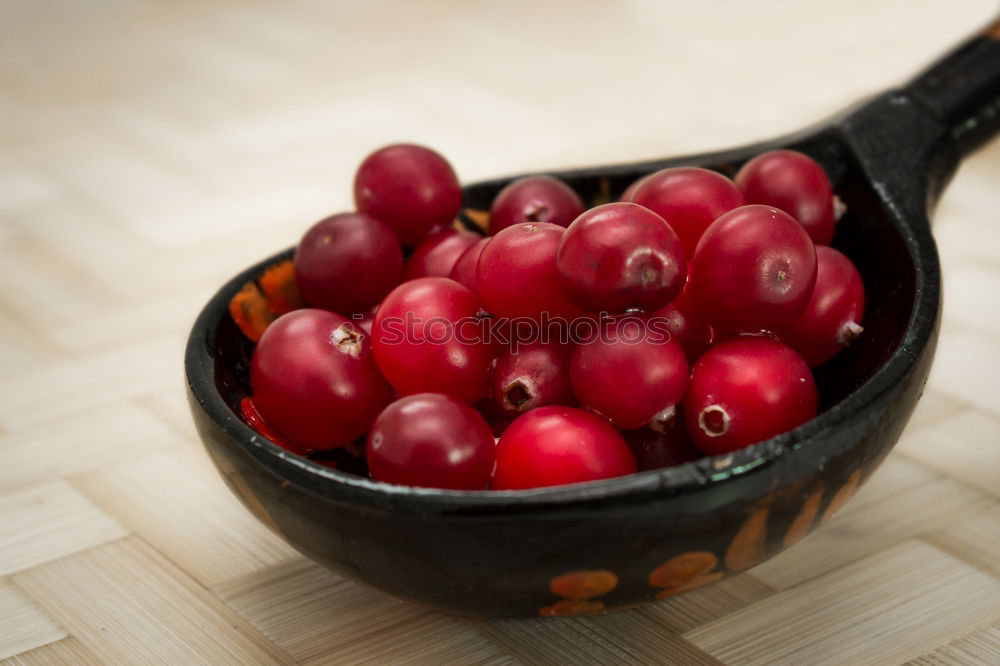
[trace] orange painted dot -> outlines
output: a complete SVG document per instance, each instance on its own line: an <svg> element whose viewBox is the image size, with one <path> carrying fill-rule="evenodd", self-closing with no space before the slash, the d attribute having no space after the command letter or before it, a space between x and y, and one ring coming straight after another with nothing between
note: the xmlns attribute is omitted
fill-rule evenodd
<svg viewBox="0 0 1000 666"><path fill-rule="evenodd" d="M765 508L752 512L738 531L730 544L725 556L725 565L732 570L741 570L749 568L760 562L763 558L763 551L767 536L767 522L769 510Z"/></svg>
<svg viewBox="0 0 1000 666"><path fill-rule="evenodd" d="M562 600L548 606L544 607L539 610L539 615L549 617L562 617L591 614L599 612L606 606L602 602L589 600Z"/></svg>
<svg viewBox="0 0 1000 666"><path fill-rule="evenodd" d="M618 585L618 578L612 571L603 570L581 570L570 572L550 579L550 589L555 595L572 600L582 600L601 596L613 590Z"/></svg>
<svg viewBox="0 0 1000 666"><path fill-rule="evenodd" d="M822 486L808 496L799 512L786 532L783 541L783 546L787 548L795 544L808 534L814 522L822 500L824 490Z"/></svg>
<svg viewBox="0 0 1000 666"><path fill-rule="evenodd" d="M723 572L712 572L699 575L686 583L681 585L668 587L664 589L656 595L656 599L663 599L704 586L717 581L724 577Z"/></svg>
<svg viewBox="0 0 1000 666"><path fill-rule="evenodd" d="M683 585L700 575L709 571L716 566L718 559L713 553L706 551L694 551L680 554L661 564L649 574L648 580L649 586L670 588Z"/></svg>
<svg viewBox="0 0 1000 666"><path fill-rule="evenodd" d="M821 522L826 522L836 514L854 495L860 483L861 471L856 468L851 474L845 484L839 488L830 501L823 515Z"/></svg>

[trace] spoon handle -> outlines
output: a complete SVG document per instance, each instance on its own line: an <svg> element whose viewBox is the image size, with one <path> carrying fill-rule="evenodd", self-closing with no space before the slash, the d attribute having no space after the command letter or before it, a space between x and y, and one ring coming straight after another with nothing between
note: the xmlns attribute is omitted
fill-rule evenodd
<svg viewBox="0 0 1000 666"><path fill-rule="evenodd" d="M966 155L979 148L1000 131L1000 19L989 27L965 41L907 83L904 90L910 97L930 110L947 124L960 154Z"/></svg>

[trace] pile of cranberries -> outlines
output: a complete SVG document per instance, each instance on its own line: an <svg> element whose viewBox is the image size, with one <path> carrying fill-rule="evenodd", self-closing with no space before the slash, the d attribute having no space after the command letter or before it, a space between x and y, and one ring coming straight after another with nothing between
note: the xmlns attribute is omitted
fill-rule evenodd
<svg viewBox="0 0 1000 666"><path fill-rule="evenodd" d="M331 450L348 451L365 460L372 479L398 484L453 489L518 489L603 479L733 451L796 427L817 415L817 391L811 371L860 334L865 292L858 271L847 257L830 247L836 221L834 196L824 170L805 154L781 149L760 155L743 166L733 179L706 169L680 166L649 174L629 187L620 201L588 208L566 183L548 176L523 178L507 185L493 200L486 237L456 227L463 196L452 166L438 152L404 143L379 149L362 162L354 179L355 210L316 222L303 236L294 256L294 281L306 306L280 315L265 328L253 352L250 375L252 398L243 401L244 416L255 429L293 452L328 461Z"/></svg>

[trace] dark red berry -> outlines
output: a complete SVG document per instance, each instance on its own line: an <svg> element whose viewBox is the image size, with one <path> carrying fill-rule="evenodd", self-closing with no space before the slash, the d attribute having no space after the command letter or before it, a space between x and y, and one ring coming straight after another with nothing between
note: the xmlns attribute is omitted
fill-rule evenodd
<svg viewBox="0 0 1000 666"><path fill-rule="evenodd" d="M832 188L826 173L820 165L807 155L793 150L776 150L761 154L749 161L740 169L735 178L736 184L743 193L748 203L774 206L786 212L798 221L807 231L816 245L827 245L832 241L836 221Z"/></svg>
<svg viewBox="0 0 1000 666"><path fill-rule="evenodd" d="M354 179L354 199L358 210L378 218L390 226L404 246L416 245L435 225L450 225L461 208L462 194L455 172L445 158L429 148L411 144L396 144L381 148L366 157L359 167Z"/></svg>
<svg viewBox="0 0 1000 666"><path fill-rule="evenodd" d="M303 298L311 306L347 315L368 310L400 282L403 263L403 254L396 236L388 226L379 220L361 213L343 213L326 218L312 226L303 236L296 250L294 261L296 280Z"/></svg>
<svg viewBox="0 0 1000 666"><path fill-rule="evenodd" d="M584 410L563 406L549 406L536 409L521 415L505 430L497 446L492 486L496 490L521 489L597 480L619 476L635 472L636 464L630 449L618 431L605 420Z"/></svg>
<svg viewBox="0 0 1000 666"><path fill-rule="evenodd" d="M813 418L817 409L817 393L813 378L807 365L794 350L778 342L757 337L748 337L721 343L704 354L693 367L690 385L683 406L688 429L698 447L707 454L712 455L734 451L792 429Z"/></svg>
<svg viewBox="0 0 1000 666"><path fill-rule="evenodd" d="M363 435L388 399L388 388L373 359L368 337L351 321L337 314L318 309L301 309L284 315L273 322L265 331L253 352L250 377L255 405L265 420L297 450L324 450L344 445Z"/></svg>
<svg viewBox="0 0 1000 666"><path fill-rule="evenodd" d="M744 204L744 197L733 182L719 173L696 167L675 167L659 171L642 179L631 196L631 201L648 208L666 220L680 238L685 250L685 256L690 259L704 231L721 215Z"/></svg>
<svg viewBox="0 0 1000 666"><path fill-rule="evenodd" d="M690 298L690 289L686 286L680 295L670 303L650 315L650 320L657 319L662 321L673 338L683 347L689 363L692 363L714 343L714 332Z"/></svg>
<svg viewBox="0 0 1000 666"><path fill-rule="evenodd" d="M818 263L816 284L808 305L796 322L780 332L782 340L802 355L811 368L826 362L863 331L861 324L865 305L865 294L861 276L849 258L831 247L818 246L816 250Z"/></svg>
<svg viewBox="0 0 1000 666"><path fill-rule="evenodd" d="M816 253L812 242L801 226L787 214L770 206L748 205L733 210L717 219L703 235L691 263L690 282L691 297L704 317L719 333L747 331L771 330L791 323L803 312L808 302L816 280Z"/></svg>
<svg viewBox="0 0 1000 666"><path fill-rule="evenodd" d="M657 322L634 317L624 317L608 324L599 339L578 345L571 360L570 379L573 390L582 405L608 419L620 429L634 429L653 422L665 422L674 417L675 406L681 399L687 386L689 369L684 350Z"/></svg>
<svg viewBox="0 0 1000 666"><path fill-rule="evenodd" d="M484 334L483 306L476 294L451 279L430 276L410 281L397 287L382 301L376 314L373 329L373 348L378 365L387 380L402 395L427 392L443 393L471 402L486 396L489 366L498 351Z"/></svg>
<svg viewBox="0 0 1000 666"><path fill-rule="evenodd" d="M584 212L585 207L579 196L561 180L548 176L533 176L515 180L502 189L495 198L490 211L489 232L494 235L504 229L518 224L544 222L566 227L578 216Z"/></svg>
<svg viewBox="0 0 1000 666"><path fill-rule="evenodd" d="M479 234L449 228L440 230L430 235L420 242L405 263L403 274L403 280L410 280L422 277L448 277L457 261L464 252L482 238Z"/></svg>
<svg viewBox="0 0 1000 666"><path fill-rule="evenodd" d="M473 291L477 291L476 284L476 272L479 258L485 246L491 239L487 237L479 240L474 244L466 249L460 256L454 265L451 272L448 277L458 282Z"/></svg>
<svg viewBox="0 0 1000 666"><path fill-rule="evenodd" d="M556 266L556 250L566 229L557 225L546 223L531 223L508 227L493 237L481 253L477 266L476 288L488 311L498 317L539 319L544 311L551 317L574 319L581 311L568 301L561 288Z"/></svg>
<svg viewBox="0 0 1000 666"><path fill-rule="evenodd" d="M576 405L576 399L570 386L569 373L570 360L574 349L572 345L555 342L533 342L505 350L497 359L491 375L490 391L493 399L502 410L509 413L518 413L546 405Z"/></svg>
<svg viewBox="0 0 1000 666"><path fill-rule="evenodd" d="M495 441L491 429L483 417L470 406L450 396L432 393L421 393L402 398L386 407L374 422L367 440L367 461L372 478L379 481L411 486L466 490L481 490L488 486L494 460Z"/></svg>
<svg viewBox="0 0 1000 666"><path fill-rule="evenodd" d="M647 427L622 432L636 459L638 470L641 471L671 467L702 458L704 455L696 446L688 431L682 415L682 411L679 406L675 418L663 424L659 430Z"/></svg>
<svg viewBox="0 0 1000 666"><path fill-rule="evenodd" d="M651 312L670 302L682 291L686 277L686 262L680 241L669 225L657 214L641 206L624 201L595 207L577 218L567 230L559 245L556 261L564 292L573 303L586 311L620 313L632 308L640 308Z"/></svg>
<svg viewBox="0 0 1000 666"><path fill-rule="evenodd" d="M632 197L645 178L646 177L641 177L632 182L626 189L619 198L618 201L625 202L633 202Z"/></svg>

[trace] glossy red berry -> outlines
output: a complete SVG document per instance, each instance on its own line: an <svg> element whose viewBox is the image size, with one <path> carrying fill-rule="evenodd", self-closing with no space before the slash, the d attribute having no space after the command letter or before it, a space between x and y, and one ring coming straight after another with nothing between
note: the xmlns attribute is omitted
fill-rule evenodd
<svg viewBox="0 0 1000 666"><path fill-rule="evenodd" d="M546 223L529 223L509 227L495 235L482 251L477 265L476 288L488 311L498 317L539 319L545 311L551 318L574 319L581 311L568 301L561 288L556 266L556 250L566 229L557 225Z"/></svg>
<svg viewBox="0 0 1000 666"><path fill-rule="evenodd" d="M300 309L278 318L265 331L253 352L250 375L254 402L261 415L274 430L297 450L324 450L347 444L363 435L387 401L388 386L380 374L373 358L368 337L351 321L337 314L318 309Z"/></svg>
<svg viewBox="0 0 1000 666"><path fill-rule="evenodd" d="M379 220L361 213L344 213L325 218L311 227L303 236L296 250L294 261L296 280L302 296L310 306L346 315L367 310L400 282L403 264L403 254L396 236L388 226Z"/></svg>
<svg viewBox="0 0 1000 666"><path fill-rule="evenodd" d="M704 454L698 449L687 430L681 411L680 407L674 419L666 423L658 430L647 427L622 432L635 457L639 471L671 467L702 458Z"/></svg>
<svg viewBox="0 0 1000 666"><path fill-rule="evenodd" d="M394 289L381 303L375 316L372 339L375 357L382 372L391 385L402 395L427 392L443 393L471 402L487 395L488 368L498 351L484 333L483 306L476 294L451 279L430 276L406 282Z"/></svg>
<svg viewBox="0 0 1000 666"><path fill-rule="evenodd" d="M696 167L675 167L659 171L642 179L632 194L630 201L648 208L666 220L680 238L685 250L685 256L690 259L704 231L721 215L744 204L744 197L734 183L723 175L713 171Z"/></svg>
<svg viewBox="0 0 1000 666"><path fill-rule="evenodd" d="M547 406L530 411L517 418L504 432L497 446L492 486L496 490L521 489L597 480L619 476L635 472L636 464L630 449L618 431L605 420L584 410L563 406Z"/></svg>
<svg viewBox="0 0 1000 666"><path fill-rule="evenodd" d="M422 277L448 277L456 263L462 254L482 238L479 234L449 228L434 232L419 243L405 263L403 274L403 280L410 280Z"/></svg>
<svg viewBox="0 0 1000 666"><path fill-rule="evenodd" d="M680 241L669 225L657 214L641 206L626 202L618 202L595 207L577 218L567 230L559 245L556 261L564 292L573 303L586 311L620 313L632 308L640 308L651 312L670 302L682 291L686 277L686 262Z"/></svg>
<svg viewBox="0 0 1000 666"><path fill-rule="evenodd" d="M805 230L790 215L769 206L747 205L724 214L707 229L699 243L691 263L690 282L691 297L703 315L719 333L768 330L790 324L803 312L808 302L816 280L816 254L813 244Z"/></svg>
<svg viewBox="0 0 1000 666"><path fill-rule="evenodd" d="M712 455L734 451L792 429L813 418L817 409L817 393L813 378L807 365L794 350L778 342L758 337L748 337L721 343L704 354L693 367L690 386L682 407L688 429L698 447L707 454Z"/></svg>
<svg viewBox="0 0 1000 666"><path fill-rule="evenodd" d="M617 427L625 430L641 427L652 422L665 422L673 417L676 404L681 400L687 386L689 368L683 347L654 321L647 321L638 317L625 317L606 324L600 338L577 346L570 363L570 380L574 392L583 406L607 418Z"/></svg>
<svg viewBox="0 0 1000 666"><path fill-rule="evenodd" d="M826 173L820 165L807 155L793 150L776 150L761 154L749 161L740 169L735 178L736 184L743 193L748 203L774 206L786 212L798 221L807 231L816 245L827 245L832 241L836 221L832 188Z"/></svg>
<svg viewBox="0 0 1000 666"><path fill-rule="evenodd" d="M861 276L850 259L835 249L820 245L816 248L818 266L816 284L808 305L796 322L780 332L782 340L798 352L812 368L826 362L863 331L861 324L865 305L865 294Z"/></svg>
<svg viewBox="0 0 1000 666"><path fill-rule="evenodd" d="M519 179L510 183L499 192L493 201L490 212L489 230L493 235L511 226L526 223L544 222L566 227L585 211L585 207L579 196L564 182L551 176L533 176Z"/></svg>
<svg viewBox="0 0 1000 666"><path fill-rule="evenodd" d="M498 357L492 372L490 385L491 395L498 406L506 413L519 413L547 405L576 405L576 400L569 380L569 367L574 348L571 344L534 342L507 349Z"/></svg>
<svg viewBox="0 0 1000 666"><path fill-rule="evenodd" d="M493 467L495 442L491 429L483 417L470 406L450 396L433 393L421 393L402 398L387 406L375 421L367 438L367 461L372 478L379 481L411 486L466 490L481 490L487 488Z"/></svg>
<svg viewBox="0 0 1000 666"><path fill-rule="evenodd" d="M354 179L354 198L357 209L383 221L393 229L404 246L416 245L435 225L450 225L461 208L462 194L456 175L448 161L438 153L426 147L410 144L396 144L381 148L366 157L359 167Z"/></svg>
<svg viewBox="0 0 1000 666"><path fill-rule="evenodd" d="M714 331L691 300L690 289L686 286L680 295L670 303L650 315L650 320L660 319L672 337L683 347L689 363L692 363L714 343Z"/></svg>
<svg viewBox="0 0 1000 666"><path fill-rule="evenodd" d="M479 258L486 244L491 240L488 236L480 239L475 243L469 247L460 255L448 277L456 281L473 291L477 291L476 284L476 272Z"/></svg>

